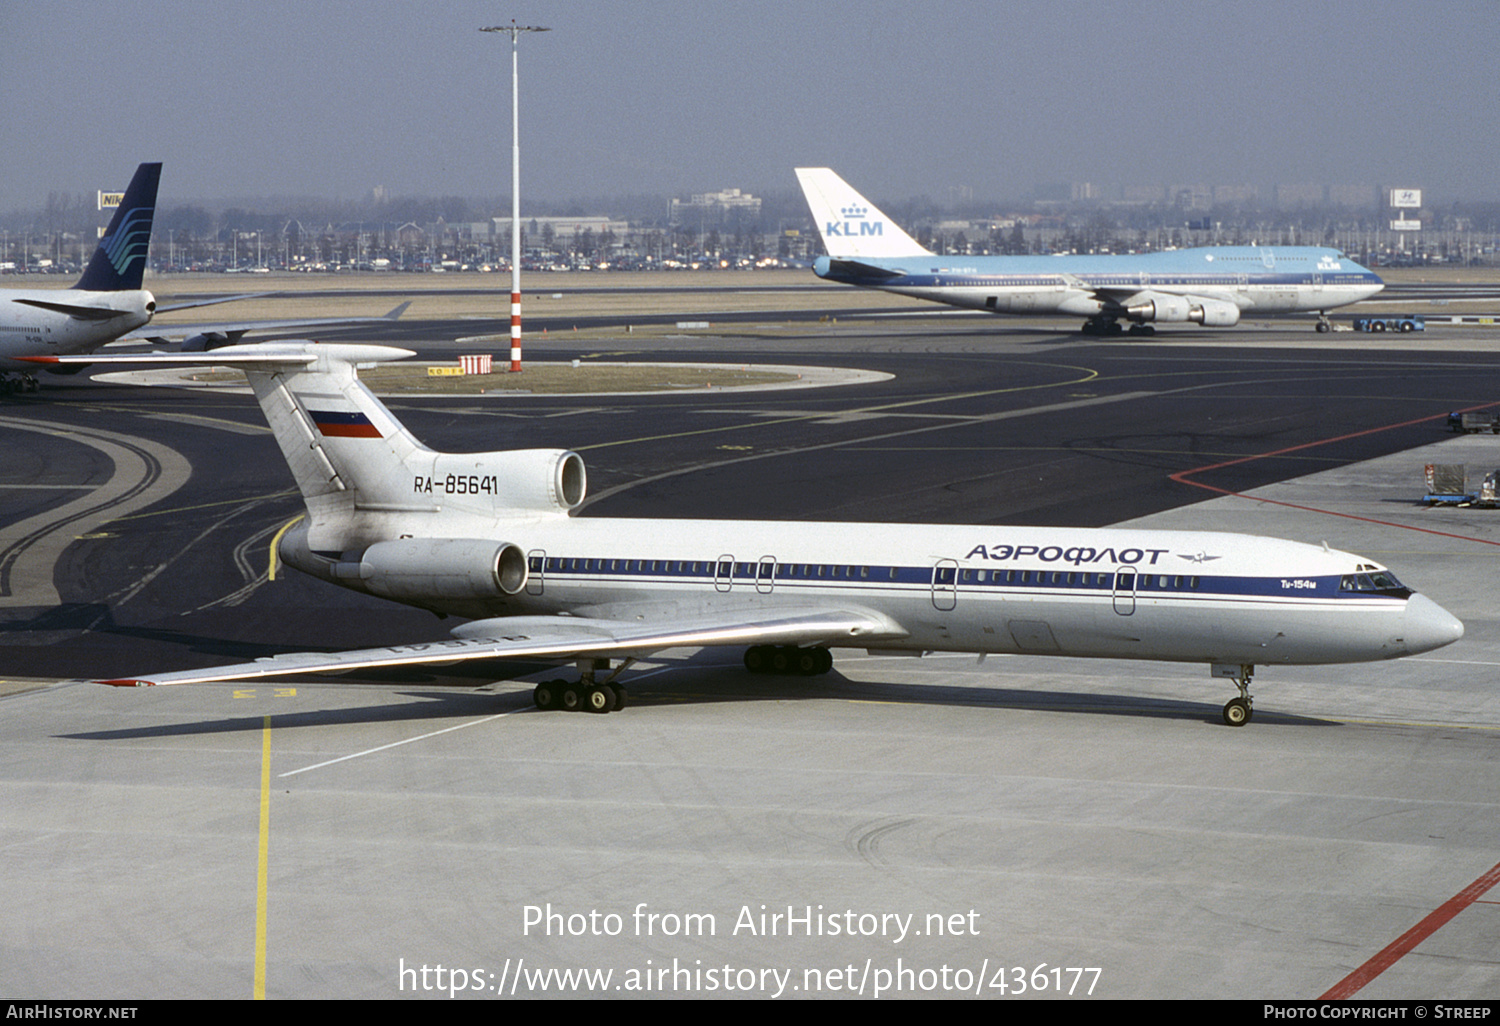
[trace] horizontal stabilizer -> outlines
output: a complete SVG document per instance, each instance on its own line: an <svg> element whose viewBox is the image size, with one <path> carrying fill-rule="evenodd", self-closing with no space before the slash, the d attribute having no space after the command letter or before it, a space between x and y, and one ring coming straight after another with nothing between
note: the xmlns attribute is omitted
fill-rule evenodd
<svg viewBox="0 0 1500 1026"><path fill-rule="evenodd" d="M133 311L110 309L112 308L68 304L25 298L12 300L16 303L66 315L82 320L93 321L105 321L125 316Z"/></svg>
<svg viewBox="0 0 1500 1026"><path fill-rule="evenodd" d="M901 270L848 259L829 259L828 270L825 276L837 280L841 278L892 278L903 277L907 272Z"/></svg>

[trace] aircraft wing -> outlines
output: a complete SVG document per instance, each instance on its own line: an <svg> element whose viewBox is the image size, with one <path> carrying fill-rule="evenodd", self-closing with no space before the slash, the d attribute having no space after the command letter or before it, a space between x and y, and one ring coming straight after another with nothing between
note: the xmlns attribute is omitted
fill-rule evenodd
<svg viewBox="0 0 1500 1026"><path fill-rule="evenodd" d="M781 609L775 615L755 616L755 611L679 620L672 623L559 616L508 617L474 621L454 629L452 639L336 653L291 653L240 664L132 678L103 680L98 683L124 687L200 683L402 666L433 666L479 659L531 658L535 659L618 658L643 655L668 648L759 644L872 643L906 636L904 630L885 617L869 611L808 608L800 611Z"/></svg>
<svg viewBox="0 0 1500 1026"><path fill-rule="evenodd" d="M379 322L395 322L411 305L409 301L400 304L385 314L373 317L352 317L222 323L148 327L124 336L110 345L146 341L166 345L172 338L183 338L183 351L200 352L238 343L246 333L257 332L302 330L306 328L343 326Z"/></svg>

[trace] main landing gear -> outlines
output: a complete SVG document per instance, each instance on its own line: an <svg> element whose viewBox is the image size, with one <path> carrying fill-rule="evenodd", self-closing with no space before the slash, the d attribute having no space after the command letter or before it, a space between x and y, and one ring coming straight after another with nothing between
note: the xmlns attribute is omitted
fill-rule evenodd
<svg viewBox="0 0 1500 1026"><path fill-rule="evenodd" d="M1227 666L1214 665L1215 676L1225 676L1233 679L1240 692L1239 696L1227 702L1223 708L1222 713L1225 724L1234 727L1245 726L1253 717L1253 702L1248 688L1255 668L1251 665Z"/></svg>
<svg viewBox="0 0 1500 1026"><path fill-rule="evenodd" d="M628 658L603 681L596 681L596 673L601 670L610 671L610 661L605 659L583 659L579 661L580 679L577 683L561 679L542 682L535 687L533 697L536 707L545 710L584 711L601 714L624 709L628 698L626 690L614 681L616 677L635 662L635 658Z"/></svg>
<svg viewBox="0 0 1500 1026"><path fill-rule="evenodd" d="M39 391L39 381L35 376L27 374L5 372L0 374L0 395L19 394L27 394Z"/></svg>
<svg viewBox="0 0 1500 1026"><path fill-rule="evenodd" d="M1081 330L1083 334L1095 336L1117 336L1126 332L1117 317L1103 315L1088 318L1083 324ZM1154 325L1133 322L1128 329L1129 334L1136 336L1149 336L1157 334Z"/></svg>
<svg viewBox="0 0 1500 1026"><path fill-rule="evenodd" d="M814 676L827 673L832 669L833 663L831 652L825 648L801 648L794 646L755 645L747 649L744 656L744 667L752 673L766 673L782 675Z"/></svg>

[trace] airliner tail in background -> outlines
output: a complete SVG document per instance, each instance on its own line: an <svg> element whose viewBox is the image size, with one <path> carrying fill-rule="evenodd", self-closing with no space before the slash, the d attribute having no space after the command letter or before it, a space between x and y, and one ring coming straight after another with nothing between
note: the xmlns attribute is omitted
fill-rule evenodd
<svg viewBox="0 0 1500 1026"><path fill-rule="evenodd" d="M800 168L795 170L826 250L831 257L858 259L869 258L895 258L933 255L829 168Z"/></svg>
<svg viewBox="0 0 1500 1026"><path fill-rule="evenodd" d="M141 289L151 236L162 163L144 163L139 166L82 277L74 288L81 291L108 292Z"/></svg>

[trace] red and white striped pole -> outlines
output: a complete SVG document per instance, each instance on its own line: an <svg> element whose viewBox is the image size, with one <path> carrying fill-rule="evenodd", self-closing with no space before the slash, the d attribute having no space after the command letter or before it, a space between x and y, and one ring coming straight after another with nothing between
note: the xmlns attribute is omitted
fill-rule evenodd
<svg viewBox="0 0 1500 1026"><path fill-rule="evenodd" d="M483 27L480 31L509 33L513 42L512 65L512 112L513 116L512 151L512 260L510 372L521 372L521 295L520 280L521 258L521 235L519 173L520 164L519 151L518 54L517 41L521 32L543 32L551 30L545 27L517 26L513 20L510 26Z"/></svg>
<svg viewBox="0 0 1500 1026"><path fill-rule="evenodd" d="M511 338L510 361L510 372L518 372L522 371L521 310L521 295L518 281L513 281L513 290L511 294L511 319L510 334ZM513 263L515 267L519 267L519 253L513 256ZM518 270L513 270L513 279L518 278Z"/></svg>

